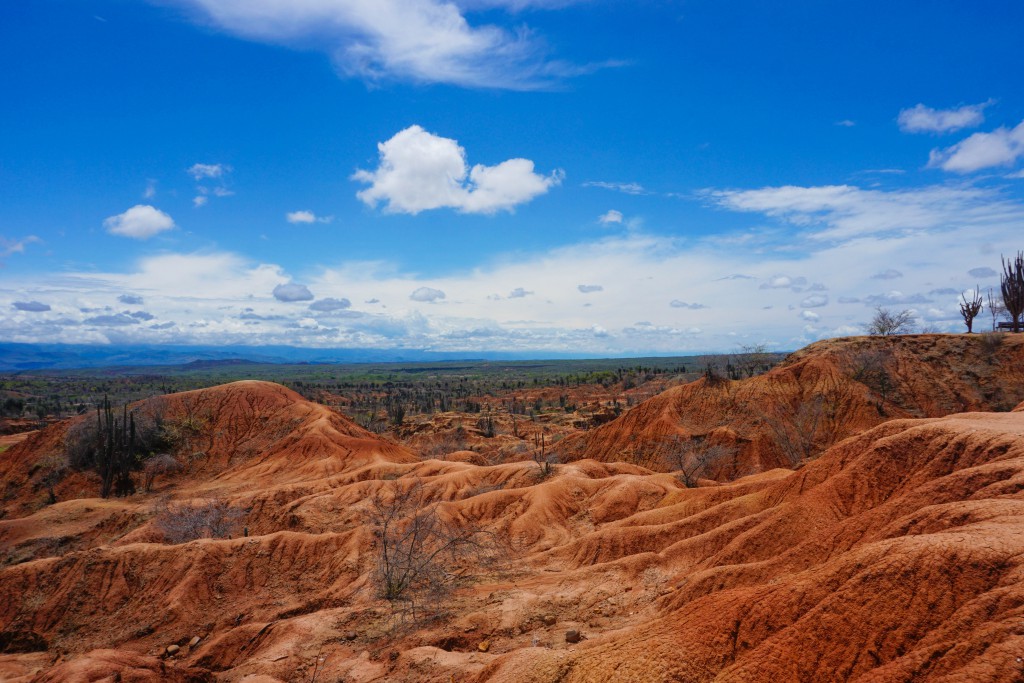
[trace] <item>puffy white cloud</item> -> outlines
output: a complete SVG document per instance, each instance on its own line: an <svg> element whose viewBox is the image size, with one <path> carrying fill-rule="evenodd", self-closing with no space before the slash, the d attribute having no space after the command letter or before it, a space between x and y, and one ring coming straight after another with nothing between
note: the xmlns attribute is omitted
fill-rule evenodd
<svg viewBox="0 0 1024 683"><path fill-rule="evenodd" d="M205 206L208 202L208 197L204 195L198 195L193 198L193 205L198 208Z"/></svg>
<svg viewBox="0 0 1024 683"><path fill-rule="evenodd" d="M984 122L984 109L992 104L993 99L982 103L971 105L966 105L953 109L937 110L920 103L911 108L901 110L898 117L898 123L901 131L911 133L946 133L977 126Z"/></svg>
<svg viewBox="0 0 1024 683"><path fill-rule="evenodd" d="M813 311L809 310L802 310L800 314L801 319L812 322L817 322L821 320L821 316L817 313Z"/></svg>
<svg viewBox="0 0 1024 683"><path fill-rule="evenodd" d="M372 208L384 201L386 212L416 214L421 211L440 208L452 208L462 212L490 214L500 211L507 211L544 193L561 182L563 174L558 170L545 177L534 172L534 163L526 159L511 159L493 166L475 165L469 170L464 149L454 140L429 133L417 124L401 131L385 142L378 144L380 163L375 171L358 170L352 179L371 185L357 193L357 197Z"/></svg>
<svg viewBox="0 0 1024 683"><path fill-rule="evenodd" d="M801 301L800 306L803 308L814 308L826 306L829 302L829 298L828 295L822 294L814 294L806 297Z"/></svg>
<svg viewBox="0 0 1024 683"><path fill-rule="evenodd" d="M273 297L279 301L288 302L310 301L314 299L314 295L310 291L306 285L296 283L278 284L273 290Z"/></svg>
<svg viewBox="0 0 1024 683"><path fill-rule="evenodd" d="M609 210L598 219L601 224L621 224L623 221L623 215L620 211L614 210Z"/></svg>
<svg viewBox="0 0 1024 683"><path fill-rule="evenodd" d="M14 309L27 312L42 312L51 311L51 305L32 300L34 301L15 301L12 305Z"/></svg>
<svg viewBox="0 0 1024 683"><path fill-rule="evenodd" d="M210 164L196 163L186 171L197 181L208 178L213 179L218 179L223 177L232 170L230 166L223 164Z"/></svg>
<svg viewBox="0 0 1024 683"><path fill-rule="evenodd" d="M441 290L424 286L416 289L409 295L409 298L414 301L423 302L433 302L447 298L445 292Z"/></svg>
<svg viewBox="0 0 1024 683"><path fill-rule="evenodd" d="M564 78L594 70L593 66L580 67L546 58L543 43L521 27L511 32L495 25L472 26L463 15L460 5L483 9L484 5L509 9L553 7L563 3L518 0L458 3L441 0L260 0L174 0L179 4L195 10L196 19L249 39L323 50L330 54L341 73L373 81L388 79L448 83L466 87L525 89L546 87Z"/></svg>
<svg viewBox="0 0 1024 683"><path fill-rule="evenodd" d="M579 292L586 294L603 291L604 287L601 285L595 285L581 284L577 286Z"/></svg>
<svg viewBox="0 0 1024 683"><path fill-rule="evenodd" d="M286 218L287 222L294 224L331 223L335 217L331 216L318 216L311 211L305 210L290 212L286 213Z"/></svg>
<svg viewBox="0 0 1024 683"><path fill-rule="evenodd" d="M989 133L976 133L956 144L943 150L931 150L928 166L962 174L993 167L1009 167L1024 156L1024 121L1011 129L1001 127Z"/></svg>
<svg viewBox="0 0 1024 683"><path fill-rule="evenodd" d="M136 239L147 239L159 233L174 228L175 224L173 220L169 215L150 205L137 205L122 213L105 219L104 225L109 233Z"/></svg>

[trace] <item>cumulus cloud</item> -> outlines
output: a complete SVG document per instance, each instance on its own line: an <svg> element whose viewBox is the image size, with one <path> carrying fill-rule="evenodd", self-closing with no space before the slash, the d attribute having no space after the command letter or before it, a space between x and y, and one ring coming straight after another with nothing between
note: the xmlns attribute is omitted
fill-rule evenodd
<svg viewBox="0 0 1024 683"><path fill-rule="evenodd" d="M810 310L801 310L800 316L803 320L811 322L815 322L820 321L821 317L818 313Z"/></svg>
<svg viewBox="0 0 1024 683"><path fill-rule="evenodd" d="M314 295L310 291L306 285L296 283L278 284L273 290L273 295L278 301L287 302L291 302L310 301L314 299Z"/></svg>
<svg viewBox="0 0 1024 683"><path fill-rule="evenodd" d="M626 194L635 195L646 195L651 193L640 184L635 182L619 182L597 181L590 181L582 183L584 187L593 187L621 192Z"/></svg>
<svg viewBox="0 0 1024 683"><path fill-rule="evenodd" d="M989 267L976 267L978 268L973 268L968 271L968 275L978 278L983 278L994 277L999 274L993 269Z"/></svg>
<svg viewBox="0 0 1024 683"><path fill-rule="evenodd" d="M603 291L604 287L601 285L595 285L581 284L577 286L578 291L585 294Z"/></svg>
<svg viewBox="0 0 1024 683"><path fill-rule="evenodd" d="M463 8L483 9L491 7L515 10L529 6L543 8L568 4L520 0L470 0L458 3L441 0L304 0L300 2L281 2L277 0L176 0L177 3L193 10L197 20L248 39L323 50L331 56L340 73L374 82L391 78L426 83L446 83L467 87L530 89L547 87L567 77L591 71L597 66L577 66L548 58L542 41L522 26L512 32L496 25L472 26L463 14Z"/></svg>
<svg viewBox="0 0 1024 683"><path fill-rule="evenodd" d="M314 302L309 307L310 310L321 312L331 312L340 310L350 308L351 304L350 300L346 298L325 298Z"/></svg>
<svg viewBox="0 0 1024 683"><path fill-rule="evenodd" d="M609 210L598 219L601 224L621 224L623 221L623 215L620 211L614 210Z"/></svg>
<svg viewBox="0 0 1024 683"><path fill-rule="evenodd" d="M708 308L708 306L700 303L689 303L676 299L671 301L669 305L674 308L681 308L685 309L696 310Z"/></svg>
<svg viewBox="0 0 1024 683"><path fill-rule="evenodd" d="M429 133L416 124L401 131L387 141L378 144L380 164L375 171L358 170L352 179L371 185L357 193L357 197L369 206L374 207L383 202L385 212L415 214L429 209L452 208L465 213L491 214L500 211L507 211L544 193L561 182L563 175L559 170L545 176L535 173L533 161L519 158L507 160L494 166L475 165L470 169L467 164L465 150L454 140Z"/></svg>
<svg viewBox="0 0 1024 683"><path fill-rule="evenodd" d="M512 299L517 298L523 298L530 295L534 294L534 292L525 290L523 287L518 287L509 292L508 298Z"/></svg>
<svg viewBox="0 0 1024 683"><path fill-rule="evenodd" d="M814 308L826 306L829 302L829 298L828 295L822 294L814 294L806 297L801 301L800 306L803 308Z"/></svg>
<svg viewBox="0 0 1024 683"><path fill-rule="evenodd" d="M775 275L764 282L758 287L761 289L791 289L795 291L800 291L807 283L807 279L802 276L794 278L786 275Z"/></svg>
<svg viewBox="0 0 1024 683"><path fill-rule="evenodd" d="M424 287L420 287L413 291L409 296L410 300L421 302L433 302L447 298L444 291L424 286Z"/></svg>
<svg viewBox="0 0 1024 683"><path fill-rule="evenodd" d="M188 174L192 176L197 181L205 179L217 179L222 178L231 171L231 167L223 164L210 164L196 163L187 170Z"/></svg>
<svg viewBox="0 0 1024 683"><path fill-rule="evenodd" d="M874 189L867 190L848 185L807 187L793 186L768 187L754 190L716 190L703 193L715 204L734 211L755 212L778 218L806 230L809 237L822 240L847 240L865 236L936 229L951 229L961 226L999 226L1024 221L1024 206L1006 198L997 190L965 186L931 186L922 188L890 191Z"/></svg>
<svg viewBox="0 0 1024 683"><path fill-rule="evenodd" d="M143 302L143 297L137 295L129 294L123 294L118 297L118 301L124 304L129 305L141 305Z"/></svg>
<svg viewBox="0 0 1024 683"><path fill-rule="evenodd" d="M25 302L19 301L14 302L11 306L17 310L28 312L43 312L50 311L52 306L34 300Z"/></svg>
<svg viewBox="0 0 1024 683"><path fill-rule="evenodd" d="M125 312L133 318L138 320L145 321L153 320L155 316L149 312L139 310L141 311L129 312Z"/></svg>
<svg viewBox="0 0 1024 683"><path fill-rule="evenodd" d="M286 213L286 218L287 222L295 224L329 223L333 221L334 216L318 216L311 211L305 210L290 212Z"/></svg>
<svg viewBox="0 0 1024 683"><path fill-rule="evenodd" d="M1024 156L1024 120L1012 129L1001 127L989 133L976 133L958 143L942 150L931 150L928 166L962 174L993 167L1009 167Z"/></svg>
<svg viewBox="0 0 1024 683"><path fill-rule="evenodd" d="M967 105L952 109L937 110L919 103L914 107L901 110L898 117L898 123L901 131L911 133L946 133L977 126L984 122L984 109L994 103L992 99L979 104Z"/></svg>
<svg viewBox="0 0 1024 683"><path fill-rule="evenodd" d="M136 239L147 239L159 233L174 228L175 224L173 220L169 215L150 205L137 205L122 213L105 219L104 225L109 233Z"/></svg>
<svg viewBox="0 0 1024 683"><path fill-rule="evenodd" d="M888 280L893 279L897 279L903 277L903 273L897 270L893 269L887 269L887 270L877 273L871 276L872 279Z"/></svg>

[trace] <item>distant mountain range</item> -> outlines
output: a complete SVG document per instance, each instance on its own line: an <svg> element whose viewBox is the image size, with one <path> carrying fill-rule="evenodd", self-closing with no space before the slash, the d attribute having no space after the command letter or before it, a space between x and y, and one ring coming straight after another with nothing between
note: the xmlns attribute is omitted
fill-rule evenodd
<svg viewBox="0 0 1024 683"><path fill-rule="evenodd" d="M87 368L124 366L159 366L192 364L201 367L247 362L285 364L301 363L320 364L337 363L422 362L460 360L518 360L566 358L593 358L595 355L524 352L440 352L411 349L315 349L284 346L182 346L160 345L84 345L0 343L0 372L16 372L28 370Z"/></svg>

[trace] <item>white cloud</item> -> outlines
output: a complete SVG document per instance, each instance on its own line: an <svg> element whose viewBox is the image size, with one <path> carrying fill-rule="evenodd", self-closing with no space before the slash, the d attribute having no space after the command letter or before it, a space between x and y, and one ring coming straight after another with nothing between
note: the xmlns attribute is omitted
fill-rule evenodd
<svg viewBox="0 0 1024 683"><path fill-rule="evenodd" d="M736 211L760 213L778 218L806 230L809 237L824 240L852 239L873 234L907 233L920 230L951 229L964 224L973 226L1019 224L1024 220L1024 206L1007 199L997 191L969 186L949 186L941 185L903 190L867 190L848 185L810 187L790 186L770 187L754 190L728 190L706 191L705 195L720 206Z"/></svg>
<svg viewBox="0 0 1024 683"><path fill-rule="evenodd" d="M829 302L829 297L824 294L814 294L806 297L801 301L800 306L803 308L814 308L826 306Z"/></svg>
<svg viewBox="0 0 1024 683"><path fill-rule="evenodd" d="M518 287L509 292L508 298L512 299L521 298L534 294L534 292L525 290L523 287Z"/></svg>
<svg viewBox="0 0 1024 683"><path fill-rule="evenodd" d="M338 298L325 298L315 302L309 306L309 310L321 312L333 312L350 308L351 304L350 300L346 298L336 299Z"/></svg>
<svg viewBox="0 0 1024 683"><path fill-rule="evenodd" d="M208 197L203 195L198 195L193 198L193 205L197 208L204 206L208 203Z"/></svg>
<svg viewBox="0 0 1024 683"><path fill-rule="evenodd" d="M109 233L137 239L147 239L159 233L175 227L173 219L167 214L149 205L136 205L123 213L105 219L104 225Z"/></svg>
<svg viewBox="0 0 1024 683"><path fill-rule="evenodd" d="M689 303L676 299L671 301L669 305L674 308L679 308L695 310L705 309L709 307L700 303Z"/></svg>
<svg viewBox="0 0 1024 683"><path fill-rule="evenodd" d="M623 215L620 211L614 210L609 210L598 219L601 224L621 224L623 221Z"/></svg>
<svg viewBox="0 0 1024 683"><path fill-rule="evenodd" d="M800 316L803 320L807 321L816 322L821 320L821 316L817 313L813 311L807 310L801 310Z"/></svg>
<svg viewBox="0 0 1024 683"><path fill-rule="evenodd" d="M852 120L848 119L837 121L835 125L842 127L852 127L856 126L856 122Z"/></svg>
<svg viewBox="0 0 1024 683"><path fill-rule="evenodd" d="M148 179L143 195L144 199L151 199L155 197L157 192L156 188L157 184L157 181L153 179Z"/></svg>
<svg viewBox="0 0 1024 683"><path fill-rule="evenodd" d="M984 109L994 103L992 99L988 101L973 105L965 105L954 109L938 110L931 108L919 103L914 107L900 111L898 118L899 127L903 132L914 133L945 133L978 126L984 122Z"/></svg>
<svg viewBox="0 0 1024 683"><path fill-rule="evenodd" d="M438 289L428 287L420 287L413 291L409 296L410 300L421 302L433 302L447 298L445 292Z"/></svg>
<svg viewBox="0 0 1024 683"><path fill-rule="evenodd" d="M397 79L428 83L447 83L467 87L533 89L549 86L566 77L594 70L593 66L580 67L546 58L543 42L522 26L511 32L495 25L472 26L463 15L460 4L482 9L481 2L454 3L443 0L267 0L175 0L179 4L197 11L196 19L249 39L320 49L331 55L340 73L373 81ZM521 0L496 0L485 4L497 8L552 7L568 3L528 2Z"/></svg>
<svg viewBox="0 0 1024 683"><path fill-rule="evenodd" d="M579 292L586 294L603 291L604 287L601 285L595 285L581 284L577 286Z"/></svg>
<svg viewBox="0 0 1024 683"><path fill-rule="evenodd" d="M197 181L207 178L216 179L222 178L232 170L230 166L223 164L210 164L196 163L186 171Z"/></svg>
<svg viewBox="0 0 1024 683"><path fill-rule="evenodd" d="M996 271L990 267L984 266L986 267L979 267L973 268L966 272L971 276L977 278L983 278L994 277L998 275L997 271Z"/></svg>
<svg viewBox="0 0 1024 683"><path fill-rule="evenodd" d="M634 182L618 182L596 181L583 182L583 187L593 187L621 192L626 194L635 195L646 195L651 193L638 183Z"/></svg>
<svg viewBox="0 0 1024 683"><path fill-rule="evenodd" d="M284 302L289 302L310 301L314 299L314 295L310 291L307 286L296 283L288 283L286 284L280 284L275 287L272 292L275 299Z"/></svg>
<svg viewBox="0 0 1024 683"><path fill-rule="evenodd" d="M286 218L287 222L294 224L328 223L333 222L334 216L318 216L311 211L305 210L298 211L290 212L286 213Z"/></svg>
<svg viewBox="0 0 1024 683"><path fill-rule="evenodd" d="M928 166L962 174L993 167L1009 167L1024 156L1024 120L1012 129L1001 127L989 133L976 133L956 144L943 150L931 150Z"/></svg>
<svg viewBox="0 0 1024 683"><path fill-rule="evenodd" d="M371 186L357 193L357 197L372 208L384 201L386 212L416 214L420 211L441 208L453 208L461 212L490 214L503 210L507 211L544 193L561 182L563 175L559 170L545 177L535 173L533 161L525 159L511 159L493 166L475 165L469 170L464 150L455 140L435 135L414 124L379 145L380 165L373 171L358 170L352 177Z"/></svg>
<svg viewBox="0 0 1024 683"><path fill-rule="evenodd" d="M26 246L33 243L39 243L43 241L35 235L30 235L20 239L8 239L0 236L0 257L4 257L12 255L16 253L24 253Z"/></svg>

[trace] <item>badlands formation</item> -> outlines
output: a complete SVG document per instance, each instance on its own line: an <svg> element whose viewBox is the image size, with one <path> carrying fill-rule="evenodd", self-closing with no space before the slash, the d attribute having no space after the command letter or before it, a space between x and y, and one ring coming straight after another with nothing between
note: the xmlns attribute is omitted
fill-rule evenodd
<svg viewBox="0 0 1024 683"><path fill-rule="evenodd" d="M154 399L133 407L140 413L158 410L180 429L175 457L182 468L157 477L150 492L100 499L96 474L79 470L54 479L73 420L41 430L0 455L0 679L22 681L412 681L513 683L683 681L1024 681L1024 336L919 335L831 340L803 349L766 374L739 381L710 376L655 396L601 427L562 440L549 472L533 460L483 465L470 454L425 459L276 384L248 381ZM382 598L382 508L400 526L412 519L388 501L411 500L451 538L474 538L442 568L450 590L417 594L415 615L408 601ZM213 501L233 512L230 538L170 539L167 523ZM691 442L722 448L689 488L659 455L670 443Z"/></svg>

